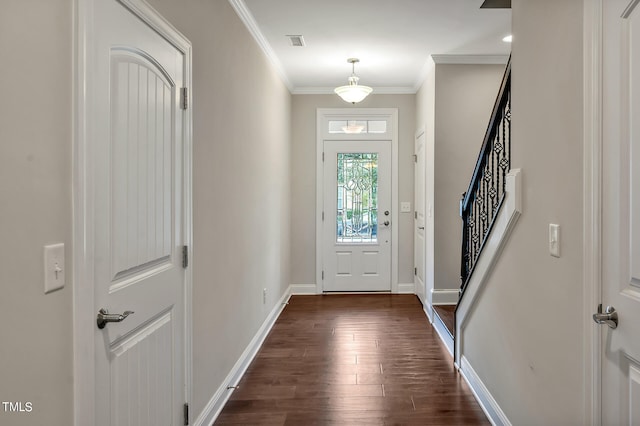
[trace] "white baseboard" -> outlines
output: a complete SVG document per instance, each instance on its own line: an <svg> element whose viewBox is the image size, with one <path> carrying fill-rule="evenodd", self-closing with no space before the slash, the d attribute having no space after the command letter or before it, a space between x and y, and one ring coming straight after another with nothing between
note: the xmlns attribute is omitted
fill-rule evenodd
<svg viewBox="0 0 640 426"><path fill-rule="evenodd" d="M229 386L236 386L253 360L286 304L291 294L292 287L290 286L285 292L281 298L267 317L258 331L229 373L221 385L196 419L193 424L195 426L208 426L212 424L219 415L232 393L232 389L228 389Z"/></svg>
<svg viewBox="0 0 640 426"><path fill-rule="evenodd" d="M438 334L440 338L447 348L451 356L453 357L453 351L454 343L453 338L440 319L437 318L436 315L433 315L432 324Z"/></svg>
<svg viewBox="0 0 640 426"><path fill-rule="evenodd" d="M314 284L290 284L290 295L313 295L318 294L317 286Z"/></svg>
<svg viewBox="0 0 640 426"><path fill-rule="evenodd" d="M290 289L291 289L290 294L293 295L313 295L318 294L317 286L314 284L291 284ZM398 283L398 289L397 294L415 294L415 283ZM353 294L359 294L362 292L356 292Z"/></svg>
<svg viewBox="0 0 640 426"><path fill-rule="evenodd" d="M477 400L484 412L490 420L493 425L498 426L511 426L511 424L507 417L481 380L466 358L462 355L461 360L460 373L469 385Z"/></svg>
<svg viewBox="0 0 640 426"><path fill-rule="evenodd" d="M432 306L427 303L423 303L423 310L429 321L429 323L432 323L433 321L433 310Z"/></svg>
<svg viewBox="0 0 640 426"><path fill-rule="evenodd" d="M432 289L432 305L453 305L457 304L459 296L459 289Z"/></svg>
<svg viewBox="0 0 640 426"><path fill-rule="evenodd" d="M415 294L415 284L413 283L398 283L398 294Z"/></svg>

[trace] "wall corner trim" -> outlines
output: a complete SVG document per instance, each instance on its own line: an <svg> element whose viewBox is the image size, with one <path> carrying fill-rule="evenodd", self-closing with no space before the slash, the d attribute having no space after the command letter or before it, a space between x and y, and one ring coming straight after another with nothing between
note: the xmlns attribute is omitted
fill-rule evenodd
<svg viewBox="0 0 640 426"><path fill-rule="evenodd" d="M475 371L467 359L462 355L460 367L460 373L468 384L481 407L493 425L500 426L511 426L511 424L507 417Z"/></svg>
<svg viewBox="0 0 640 426"><path fill-rule="evenodd" d="M285 291L279 301L278 301L240 357L220 386L193 423L194 426L205 426L212 425L221 412L231 395L233 390L227 388L230 386L236 386L255 357L285 306L291 295L291 285Z"/></svg>

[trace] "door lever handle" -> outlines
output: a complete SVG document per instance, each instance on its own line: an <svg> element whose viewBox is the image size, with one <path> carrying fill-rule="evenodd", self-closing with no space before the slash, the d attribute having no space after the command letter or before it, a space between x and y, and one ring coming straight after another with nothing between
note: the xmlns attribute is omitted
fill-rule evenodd
<svg viewBox="0 0 640 426"><path fill-rule="evenodd" d="M424 230L426 228L423 226L417 228L420 230Z"/></svg>
<svg viewBox="0 0 640 426"><path fill-rule="evenodd" d="M618 324L618 314L613 306L607 306L604 313L602 311L602 304L599 304L597 313L593 314L593 319L596 323L601 324L605 324L609 326L609 327L613 329L617 328Z"/></svg>
<svg viewBox="0 0 640 426"><path fill-rule="evenodd" d="M130 315L134 313L133 311L126 311L122 314L109 314L107 310L101 307L97 316L97 325L99 329L103 329L107 323L112 322L121 322Z"/></svg>

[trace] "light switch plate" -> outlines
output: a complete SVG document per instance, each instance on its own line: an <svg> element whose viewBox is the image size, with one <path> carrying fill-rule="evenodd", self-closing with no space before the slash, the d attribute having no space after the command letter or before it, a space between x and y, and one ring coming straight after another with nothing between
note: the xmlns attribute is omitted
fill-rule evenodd
<svg viewBox="0 0 640 426"><path fill-rule="evenodd" d="M549 251L551 256L560 258L560 225L556 224L549 224Z"/></svg>
<svg viewBox="0 0 640 426"><path fill-rule="evenodd" d="M60 244L49 245L44 247L44 290L45 294L63 288L65 284L65 267L64 244L60 243Z"/></svg>
<svg viewBox="0 0 640 426"><path fill-rule="evenodd" d="M401 213L410 213L411 211L411 203L409 202L401 202Z"/></svg>

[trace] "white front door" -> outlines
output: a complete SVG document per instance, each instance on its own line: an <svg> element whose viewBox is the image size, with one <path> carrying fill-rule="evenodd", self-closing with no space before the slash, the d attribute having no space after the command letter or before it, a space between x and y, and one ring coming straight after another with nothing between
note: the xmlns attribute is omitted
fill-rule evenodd
<svg viewBox="0 0 640 426"><path fill-rule="evenodd" d="M182 252L185 239L183 209L183 181L184 117L180 96L185 70L185 57L176 47L116 0L101 0L93 3L94 37L90 46L89 128L90 149L88 169L94 222L89 234L93 236L93 281L95 314L102 308L112 314L132 313L120 322L109 322L101 329L95 325L95 425L178 425L183 423L182 414L185 397L185 326L184 297L185 275Z"/></svg>
<svg viewBox="0 0 640 426"><path fill-rule="evenodd" d="M414 282L416 294L419 298L423 305L427 305L425 281L426 261L425 251L426 247L425 231L426 221L425 209L426 183L425 167L426 163L425 134L423 130L417 137L415 142L415 146L414 195L414 263L415 267L414 272Z"/></svg>
<svg viewBox="0 0 640 426"><path fill-rule="evenodd" d="M609 306L616 309L620 322L615 329L602 324L602 425L640 425L640 47L640 8L638 0L607 0L603 3L603 142L602 257L603 311Z"/></svg>
<svg viewBox="0 0 640 426"><path fill-rule="evenodd" d="M391 197L391 141L375 141L359 140L357 141L324 141L324 177L323 194L324 198L323 253L324 291L391 291L391 229L393 221Z"/></svg>

